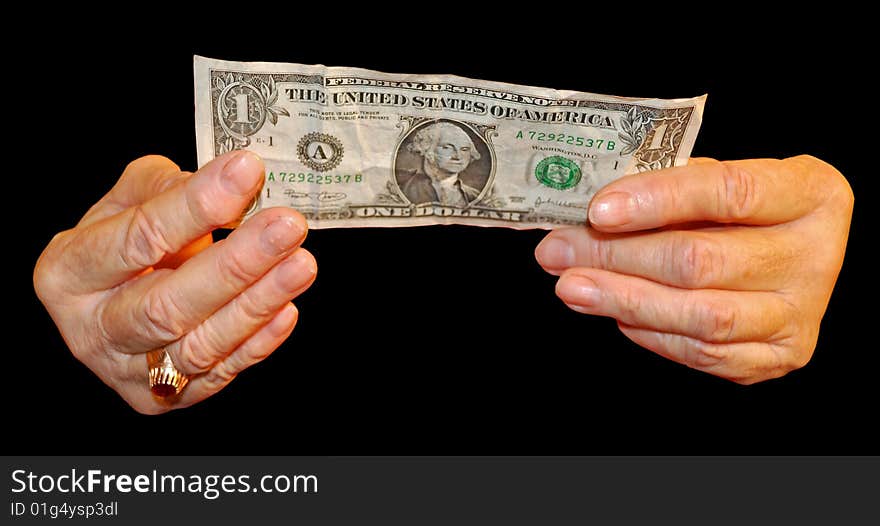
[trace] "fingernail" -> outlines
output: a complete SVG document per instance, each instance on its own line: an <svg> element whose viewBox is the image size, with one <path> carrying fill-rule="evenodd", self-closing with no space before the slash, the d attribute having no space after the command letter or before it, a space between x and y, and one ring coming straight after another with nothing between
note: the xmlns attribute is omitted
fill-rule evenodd
<svg viewBox="0 0 880 526"><path fill-rule="evenodd" d="M298 242L301 238L303 233L301 228L293 218L287 217L279 217L268 224L264 229L260 237L262 248L269 255L276 256L281 254L288 250Z"/></svg>
<svg viewBox="0 0 880 526"><path fill-rule="evenodd" d="M628 193L620 192L613 192L600 196L598 200L594 200L589 211L589 218L591 223L596 226L605 227L615 227L624 225L630 222L637 205L632 195Z"/></svg>
<svg viewBox="0 0 880 526"><path fill-rule="evenodd" d="M566 269L574 265L574 251L572 245L563 239L548 236L540 243L536 249L536 258L540 265L546 269L555 270L559 270Z"/></svg>
<svg viewBox="0 0 880 526"><path fill-rule="evenodd" d="M229 191L239 195L247 195L262 181L264 174L264 167L262 161L259 156L251 152L246 151L242 151L227 162L222 171L221 180L223 187Z"/></svg>
<svg viewBox="0 0 880 526"><path fill-rule="evenodd" d="M317 271L313 257L305 250L299 250L279 267L279 279L282 286L285 290L294 291L299 289L311 280Z"/></svg>
<svg viewBox="0 0 880 526"><path fill-rule="evenodd" d="M600 299L600 292L596 284L592 279L578 275L569 275L560 279L557 285L557 294L566 304L583 307L591 307L597 305Z"/></svg>

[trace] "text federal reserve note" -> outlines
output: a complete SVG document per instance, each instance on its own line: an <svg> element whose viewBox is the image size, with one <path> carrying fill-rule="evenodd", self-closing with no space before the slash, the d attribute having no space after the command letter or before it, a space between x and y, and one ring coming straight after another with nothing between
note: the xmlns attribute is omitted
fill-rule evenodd
<svg viewBox="0 0 880 526"><path fill-rule="evenodd" d="M705 97L669 100L624 98L500 83L452 76L387 74L363 69L275 63L247 63L216 60L196 56L195 60L196 130L200 165L229 150L246 148L262 156L266 166L266 183L247 215L274 205L292 207L304 214L312 228L347 227L390 227L444 224L540 228L585 223L589 201L599 188L624 175L686 163L700 127Z"/></svg>

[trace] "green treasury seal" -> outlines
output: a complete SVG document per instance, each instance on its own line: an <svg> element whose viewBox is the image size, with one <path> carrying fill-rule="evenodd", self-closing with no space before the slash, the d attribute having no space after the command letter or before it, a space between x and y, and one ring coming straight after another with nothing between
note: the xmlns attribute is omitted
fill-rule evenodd
<svg viewBox="0 0 880 526"><path fill-rule="evenodd" d="M572 160L559 156L551 156L540 161L535 170L535 176L540 183L548 187L560 190L566 190L575 186L580 182L582 174L580 169Z"/></svg>

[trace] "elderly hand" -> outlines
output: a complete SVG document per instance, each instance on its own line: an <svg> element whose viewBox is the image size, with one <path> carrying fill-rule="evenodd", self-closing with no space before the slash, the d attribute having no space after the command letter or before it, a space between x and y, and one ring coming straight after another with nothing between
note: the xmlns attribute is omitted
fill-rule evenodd
<svg viewBox="0 0 880 526"><path fill-rule="evenodd" d="M313 255L299 247L308 229L303 217L291 209L267 209L252 217L224 240L212 244L210 231L235 220L261 187L265 170L259 157L247 152L232 152L213 160L195 174L184 173L166 157L150 156L133 161L110 192L91 208L76 227L55 236L41 255L34 273L35 289L74 355L141 413L159 413L199 402L220 390L241 371L266 357L290 335L299 314L290 300L308 288L317 273ZM156 398L150 393L145 352L165 348L180 371L193 377L181 393L169 399Z"/></svg>
<svg viewBox="0 0 880 526"><path fill-rule="evenodd" d="M814 350L821 321L843 261L854 198L848 183L834 167L807 155L783 160L749 160L726 162L698 158L686 166L624 177L602 189L592 200L589 212L591 226L558 230L549 234L536 249L536 258L546 271L560 276L555 293L574 311L616 318L621 331L640 346L689 366L745 385L781 376L808 363Z"/></svg>

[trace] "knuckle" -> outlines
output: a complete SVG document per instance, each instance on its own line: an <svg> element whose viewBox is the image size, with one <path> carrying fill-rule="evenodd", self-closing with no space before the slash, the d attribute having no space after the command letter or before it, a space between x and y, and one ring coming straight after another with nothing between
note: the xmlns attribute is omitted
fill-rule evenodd
<svg viewBox="0 0 880 526"><path fill-rule="evenodd" d="M674 242L669 245L671 253L667 258L672 264L672 275L677 275L681 284L685 287L693 289L700 288L705 288L715 283L721 274L724 265L723 252L716 244L707 237L697 237L693 233L683 234Z"/></svg>
<svg viewBox="0 0 880 526"><path fill-rule="evenodd" d="M209 391L215 391L221 389L233 380L237 375L236 370L228 360L217 364L204 375L204 382Z"/></svg>
<svg viewBox="0 0 880 526"><path fill-rule="evenodd" d="M759 355L763 357L759 362L751 364L740 371L736 371L724 377L740 385L752 385L757 383L782 377L789 373L806 365L810 359L813 352L808 348L796 348L763 342L751 344L760 351Z"/></svg>
<svg viewBox="0 0 880 526"><path fill-rule="evenodd" d="M132 268L144 268L157 264L172 251L165 233L166 228L159 217L151 217L147 214L142 206L135 206L133 210L131 219L127 227L121 256L125 264Z"/></svg>
<svg viewBox="0 0 880 526"><path fill-rule="evenodd" d="M54 265L49 262L49 258L44 254L38 261L35 267L33 277L33 283L34 289L39 299L45 304L51 300L55 293L58 284L55 278Z"/></svg>
<svg viewBox="0 0 880 526"><path fill-rule="evenodd" d="M735 221L745 219L753 216L758 206L759 191L756 178L750 171L739 165L731 163L722 163L721 186L719 200L720 205L719 216L728 218Z"/></svg>
<svg viewBox="0 0 880 526"><path fill-rule="evenodd" d="M768 314L772 316L772 324L777 329L766 339L772 343L783 343L794 342L797 338L812 337L815 345L815 338L818 333L818 328L814 329L808 324L803 323L806 315L796 299L785 293L779 293L775 296L776 302L775 308L768 309ZM810 330L806 333L802 330L802 326L806 326Z"/></svg>
<svg viewBox="0 0 880 526"><path fill-rule="evenodd" d="M244 355L250 364L262 361L272 354L278 346L277 344L273 345L252 345L242 350Z"/></svg>
<svg viewBox="0 0 880 526"><path fill-rule="evenodd" d="M58 294L67 278L59 267L60 259L60 253L63 249L64 242L71 235L72 231L66 231L55 235L40 255L35 265L32 279L35 292L40 300L45 304L52 301Z"/></svg>
<svg viewBox="0 0 880 526"><path fill-rule="evenodd" d="M805 367L811 360L818 342L818 336L819 330L818 323L813 324L802 319L804 315L794 305L786 301L784 310L778 317L777 323L778 329L764 345L768 346L773 360L768 368L780 371L775 377L781 376L787 373Z"/></svg>
<svg viewBox="0 0 880 526"><path fill-rule="evenodd" d="M276 310L274 309L264 301L262 301L258 294L248 293L240 294L234 301L235 308L239 314L238 318L246 320L257 321L268 319L275 314Z"/></svg>
<svg viewBox="0 0 880 526"><path fill-rule="evenodd" d="M188 184L184 194L187 208L192 219L199 228L212 228L228 224L237 218L239 210L225 206L226 200L217 198L214 192L202 185L194 184Z"/></svg>
<svg viewBox="0 0 880 526"><path fill-rule="evenodd" d="M806 154L801 154L787 159L783 162L796 164L800 170L806 174L820 174L823 176L830 174L842 177L839 171L830 164L814 156Z"/></svg>
<svg viewBox="0 0 880 526"><path fill-rule="evenodd" d="M614 253L613 240L597 239L590 245L591 257L591 261L599 268L610 270L614 268Z"/></svg>
<svg viewBox="0 0 880 526"><path fill-rule="evenodd" d="M214 365L222 354L219 338L204 325L191 332L181 339L179 353L180 361L179 365L186 374L194 374L207 371Z"/></svg>
<svg viewBox="0 0 880 526"><path fill-rule="evenodd" d="M807 169L813 170L817 167L832 167L829 164L814 156L807 154L801 154L787 159L787 161L792 162L798 163Z"/></svg>
<svg viewBox="0 0 880 526"><path fill-rule="evenodd" d="M147 337L161 341L174 341L180 339L186 332L186 318L183 310L179 304L169 293L159 292L149 292L143 296L142 305L143 321L142 325Z"/></svg>
<svg viewBox="0 0 880 526"><path fill-rule="evenodd" d="M697 321L697 329L701 336L701 339L711 342L726 342L730 341L736 329L738 320L738 313L736 308L732 305L726 302L705 302L697 305L696 309L698 313L696 317Z"/></svg>
<svg viewBox="0 0 880 526"><path fill-rule="evenodd" d="M663 208L667 211L686 209L689 205L689 200L690 190L682 179L678 178L671 178L668 182L659 186L657 194L660 200L660 203L664 203Z"/></svg>
<svg viewBox="0 0 880 526"><path fill-rule="evenodd" d="M694 340L687 348L684 357L686 365L692 368L701 369L718 365L727 360L730 352L729 347L722 345L716 345L702 341Z"/></svg>
<svg viewBox="0 0 880 526"><path fill-rule="evenodd" d="M260 277L258 272L255 272L246 261L247 255L244 251L226 251L223 256L216 259L218 268L217 273L221 280L232 290L240 290L253 282Z"/></svg>
<svg viewBox="0 0 880 526"><path fill-rule="evenodd" d="M836 206L851 211L854 203L854 193L851 186L845 176L832 165L820 159L810 155L800 155L785 160L786 162L796 164L805 175L812 175L812 177L806 177L804 181L811 181L821 188L817 190Z"/></svg>
<svg viewBox="0 0 880 526"><path fill-rule="evenodd" d="M625 288L618 297L617 303L620 314L619 319L626 322L639 319L642 309L643 298L640 292L631 288Z"/></svg>
<svg viewBox="0 0 880 526"><path fill-rule="evenodd" d="M242 361L238 370L242 370L246 367L262 361L272 354L281 344L280 340L273 343L267 342L257 342L252 340L243 346L235 353L229 357L240 357ZM293 324L295 327L298 317L298 312L295 313Z"/></svg>
<svg viewBox="0 0 880 526"><path fill-rule="evenodd" d="M185 197L188 210L197 225L204 228L216 226L222 224L222 222L215 210L216 207L214 198L209 192L201 191L190 184L186 190Z"/></svg>
<svg viewBox="0 0 880 526"><path fill-rule="evenodd" d="M824 177L822 177L823 183L829 187L828 194L835 206L851 213L854 205L854 192L849 182L842 173L832 166L818 159L813 158L815 162L820 164L822 168L821 171Z"/></svg>

